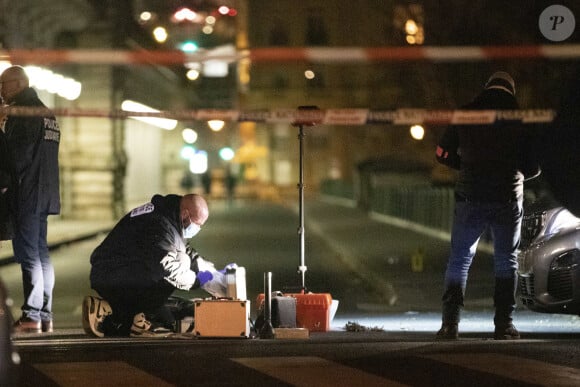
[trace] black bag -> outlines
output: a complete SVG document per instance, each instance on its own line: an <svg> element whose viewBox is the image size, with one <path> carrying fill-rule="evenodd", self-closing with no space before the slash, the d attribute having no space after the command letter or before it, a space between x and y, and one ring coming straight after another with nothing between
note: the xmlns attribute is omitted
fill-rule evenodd
<svg viewBox="0 0 580 387"><path fill-rule="evenodd" d="M168 309L176 320L181 320L187 317L194 317L194 301L176 296L172 295L168 299L165 303L165 307Z"/></svg>
<svg viewBox="0 0 580 387"><path fill-rule="evenodd" d="M273 328L296 328L296 299L293 297L285 296L280 292L273 292L271 299L271 323ZM259 310L259 314L256 320L255 325L257 332L261 329L264 323L265 317L264 315L265 309L263 302Z"/></svg>

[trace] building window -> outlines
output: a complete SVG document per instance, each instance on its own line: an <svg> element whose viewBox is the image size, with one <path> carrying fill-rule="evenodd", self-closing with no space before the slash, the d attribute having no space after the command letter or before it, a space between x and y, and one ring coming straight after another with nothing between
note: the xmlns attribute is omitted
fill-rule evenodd
<svg viewBox="0 0 580 387"><path fill-rule="evenodd" d="M306 44L311 46L315 46L328 45L328 33L327 33L323 17L319 15L310 15L307 19L306 40Z"/></svg>
<svg viewBox="0 0 580 387"><path fill-rule="evenodd" d="M286 74L280 73L278 73L274 75L272 82L272 88L277 91L279 91L284 90L288 88L288 79Z"/></svg>
<svg viewBox="0 0 580 387"><path fill-rule="evenodd" d="M288 33L281 20L277 19L275 22L271 30L270 29L269 44L272 46L287 46L289 41Z"/></svg>

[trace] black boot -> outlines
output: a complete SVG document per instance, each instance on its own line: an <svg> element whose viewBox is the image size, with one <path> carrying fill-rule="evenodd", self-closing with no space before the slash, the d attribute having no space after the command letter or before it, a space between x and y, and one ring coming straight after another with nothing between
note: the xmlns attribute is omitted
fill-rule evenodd
<svg viewBox="0 0 580 387"><path fill-rule="evenodd" d="M441 339L453 340L458 338L458 325L460 318L460 313L463 306L464 294L464 289L459 285L448 285L442 298L442 328L436 333L436 338Z"/></svg>
<svg viewBox="0 0 580 387"><path fill-rule="evenodd" d="M494 323L495 325L494 340L515 340L520 339L520 334L514 326L512 316L516 306L516 300L515 295L518 279L517 281L517 276L510 278L495 278L495 285L494 300L495 312Z"/></svg>

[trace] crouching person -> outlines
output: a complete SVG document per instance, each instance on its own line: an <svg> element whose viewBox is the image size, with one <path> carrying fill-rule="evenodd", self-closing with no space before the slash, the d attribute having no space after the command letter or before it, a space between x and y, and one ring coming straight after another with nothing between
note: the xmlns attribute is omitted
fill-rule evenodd
<svg viewBox="0 0 580 387"><path fill-rule="evenodd" d="M87 296L83 302L83 327L86 333L97 337L112 336L161 336L169 334L176 320L164 305L175 289L187 290L200 287L215 296L225 296L225 282L211 263L204 260L188 247L187 241L198 233L210 215L204 197L194 194L183 195L154 195L150 202L134 209L123 217L90 256L91 268L90 276L91 286L101 297ZM147 317L154 315L164 323L153 326Z"/></svg>

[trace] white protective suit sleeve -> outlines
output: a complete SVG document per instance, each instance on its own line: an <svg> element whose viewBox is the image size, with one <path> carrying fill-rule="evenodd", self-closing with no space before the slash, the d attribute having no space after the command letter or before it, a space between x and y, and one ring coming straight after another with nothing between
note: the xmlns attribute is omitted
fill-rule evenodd
<svg viewBox="0 0 580 387"><path fill-rule="evenodd" d="M196 273L190 269L191 265L191 258L184 252L169 252L160 262L163 267L165 274L164 279L178 289L185 290L189 290L194 284L196 280Z"/></svg>

